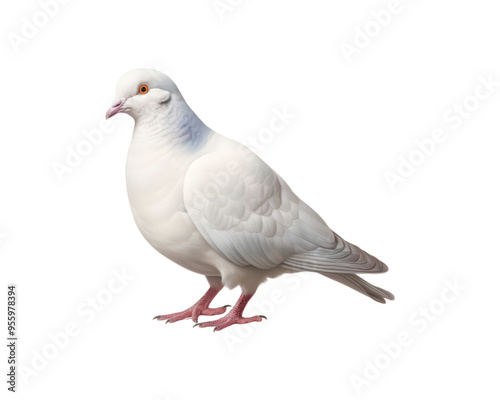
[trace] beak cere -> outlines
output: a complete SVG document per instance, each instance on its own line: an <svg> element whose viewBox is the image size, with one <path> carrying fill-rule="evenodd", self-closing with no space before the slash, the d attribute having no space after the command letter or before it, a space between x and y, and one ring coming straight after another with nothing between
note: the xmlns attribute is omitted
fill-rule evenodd
<svg viewBox="0 0 500 400"><path fill-rule="evenodd" d="M111 106L106 113L106 119L108 119L113 116L122 111L123 106L126 100L125 98L122 98L114 100Z"/></svg>

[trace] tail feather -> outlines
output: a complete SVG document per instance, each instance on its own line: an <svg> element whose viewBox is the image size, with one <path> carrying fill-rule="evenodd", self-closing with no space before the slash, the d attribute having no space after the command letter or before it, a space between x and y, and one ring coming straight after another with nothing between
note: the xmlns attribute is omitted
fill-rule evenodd
<svg viewBox="0 0 500 400"><path fill-rule="evenodd" d="M378 302L382 303L386 303L385 299L394 300L394 295L388 291L373 285L368 282L355 274L341 273L321 273L325 276L349 287L369 297Z"/></svg>
<svg viewBox="0 0 500 400"><path fill-rule="evenodd" d="M324 274L341 273L353 274L358 273L382 273L387 271L388 267L382 262L357 246L348 242L332 231L335 240L330 247L319 247L313 250L291 255L283 261L283 266L290 269L301 271L310 271Z"/></svg>

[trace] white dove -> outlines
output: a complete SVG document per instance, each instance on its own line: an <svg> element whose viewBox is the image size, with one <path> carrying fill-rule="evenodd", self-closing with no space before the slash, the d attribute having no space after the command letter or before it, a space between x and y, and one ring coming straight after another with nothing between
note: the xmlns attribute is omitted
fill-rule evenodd
<svg viewBox="0 0 500 400"><path fill-rule="evenodd" d="M387 299L395 299L392 294L363 280L355 273L379 273L387 271L387 266L376 258L344 240L330 229L321 217L298 197L278 174L244 145L218 134L206 126L191 109L172 80L161 72L150 69L135 69L120 77L116 90L117 98L107 112L106 119L123 112L129 115L136 121L126 164L126 177L128 197L135 222L144 237L161 254L190 271L205 275L210 287L201 299L185 311L154 317L168 323L190 318L196 323L200 315L217 315L225 313L227 306L210 309L210 303L223 287L234 288L240 285L242 293L234 307L223 318L194 325L219 330L232 325L260 321L264 316L243 317L244 308L262 283L283 274L310 271L322 274L382 303Z"/></svg>

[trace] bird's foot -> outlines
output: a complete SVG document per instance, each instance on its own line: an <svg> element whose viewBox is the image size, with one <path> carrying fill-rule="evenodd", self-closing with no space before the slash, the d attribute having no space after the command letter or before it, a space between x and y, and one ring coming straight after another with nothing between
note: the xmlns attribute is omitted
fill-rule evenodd
<svg viewBox="0 0 500 400"><path fill-rule="evenodd" d="M224 314L230 305L225 306L216 308L210 308L195 304L195 305L181 312L157 316L153 318L159 321L166 320L166 323L171 323L190 318L195 322L197 322L200 315L204 315L211 316L217 315Z"/></svg>
<svg viewBox="0 0 500 400"><path fill-rule="evenodd" d="M254 294L242 294L235 305L228 314L221 318L213 321L204 322L195 324L194 327L198 326L202 328L209 327L214 327L214 332L219 331L232 325L237 324L244 324L252 322L259 322L263 319L268 319L264 316L260 315L261 316L245 317L242 316L244 310L248 302Z"/></svg>
<svg viewBox="0 0 500 400"><path fill-rule="evenodd" d="M160 321L166 320L166 323L171 323L190 318L195 322L197 322L200 315L205 315L210 316L224 314L226 310L229 305L221 307L215 308L209 308L210 303L216 295L221 289L222 286L218 287L213 287L211 286L201 299L197 301L194 305L186 310L181 312L157 316L153 319Z"/></svg>
<svg viewBox="0 0 500 400"><path fill-rule="evenodd" d="M245 324L253 322L259 322L263 319L267 319L265 316L261 315L260 316L246 317L239 315L235 312L233 312L234 308L225 316L219 319L212 321L204 322L195 324L193 327L198 326L202 328L209 327L214 327L214 332L219 331L232 325L237 324Z"/></svg>

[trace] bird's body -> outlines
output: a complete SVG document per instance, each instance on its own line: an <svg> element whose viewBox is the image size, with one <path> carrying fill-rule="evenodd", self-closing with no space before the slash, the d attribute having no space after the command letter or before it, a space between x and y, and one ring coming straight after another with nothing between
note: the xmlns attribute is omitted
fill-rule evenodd
<svg viewBox="0 0 500 400"><path fill-rule="evenodd" d="M167 258L189 270L207 276L220 276L224 285L229 288L240 286L250 293L268 278L277 276L284 272L293 272L282 268L262 269L250 265L246 268L242 268L229 261L214 250L204 238L193 222L185 206L183 193L186 174L195 161L206 155L222 152L229 154L234 158L243 154L244 149L242 145L207 129L204 147L187 148L180 142L167 143L169 135L165 132L156 137L148 134L142 135L140 127L135 129L127 159L126 178L129 201L136 224L143 235L152 246Z"/></svg>
<svg viewBox="0 0 500 400"><path fill-rule="evenodd" d="M219 320L200 324L221 329L232 324L259 321L261 317L243 318L241 314L245 305L261 283L268 279L287 273L310 271L321 273L381 302L393 295L359 278L356 273L385 272L388 268L376 258L345 241L333 232L318 214L300 200L281 177L246 147L209 129L189 107L173 82L163 74L150 70L134 70L125 75L118 84L117 91L121 97L108 112L109 117L121 111L133 116L136 123L127 159L126 178L129 201L136 224L147 241L164 256L187 269L206 276L212 288L197 304L184 312L159 317L172 321L191 317L196 321L199 314L214 315L222 313L225 309L208 309L209 302L223 286L231 288L241 286L243 295L231 313Z"/></svg>

